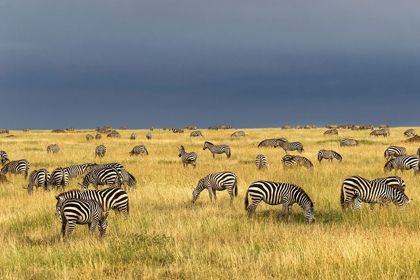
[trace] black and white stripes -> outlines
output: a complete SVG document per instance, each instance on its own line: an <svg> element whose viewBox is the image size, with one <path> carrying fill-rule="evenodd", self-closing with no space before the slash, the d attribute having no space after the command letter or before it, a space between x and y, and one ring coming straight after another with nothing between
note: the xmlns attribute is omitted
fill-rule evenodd
<svg viewBox="0 0 420 280"><path fill-rule="evenodd" d="M15 174L17 173L21 173L25 178L26 179L27 178L30 166L30 164L27 160L23 159L15 161L11 161L4 165L0 172L4 175L5 175L8 173Z"/></svg>
<svg viewBox="0 0 420 280"><path fill-rule="evenodd" d="M266 158L263 154L259 154L259 156L258 154L255 160L255 164L259 170L260 169L267 168L267 165Z"/></svg>
<svg viewBox="0 0 420 280"><path fill-rule="evenodd" d="M385 150L384 155L384 156L387 160L392 159L399 156L406 156L407 154L406 149L405 147L395 146L390 146Z"/></svg>
<svg viewBox="0 0 420 280"><path fill-rule="evenodd" d="M277 142L281 141L282 142L288 142L288 140L284 138L275 138L271 139L266 139L262 141L258 144L258 148L263 147L273 147L277 146Z"/></svg>
<svg viewBox="0 0 420 280"><path fill-rule="evenodd" d="M231 151L229 146L227 145L219 145L217 146L208 141L207 141L204 143L203 150L209 149L213 156L213 158L215 158L215 154L221 154L225 153L227 156L227 158L230 158L231 154Z"/></svg>
<svg viewBox="0 0 420 280"><path fill-rule="evenodd" d="M205 189L207 189L209 193L210 201L212 201L212 192L215 199L217 200L216 191L220 191L227 190L231 198L231 203L233 203L234 197L238 195L237 178L234 173L226 171L227 172L212 173L201 179L199 181L197 186L194 190L192 194L192 202L194 203L197 199L202 191Z"/></svg>
<svg viewBox="0 0 420 280"><path fill-rule="evenodd" d="M324 159L326 159L331 162L334 158L338 160L340 163L342 160L342 156L336 152L332 150L323 150L323 149L318 152L318 161L320 162Z"/></svg>
<svg viewBox="0 0 420 280"><path fill-rule="evenodd" d="M300 142L290 142L292 143L281 141L276 141L276 143L274 147L275 148L279 146L283 148L283 149L286 153L286 155L288 151L295 151L295 150L299 152L300 153L304 151L303 146Z"/></svg>
<svg viewBox="0 0 420 280"><path fill-rule="evenodd" d="M346 146L358 146L358 144L359 144L357 140L353 139L343 139L340 141L340 145L341 147Z"/></svg>
<svg viewBox="0 0 420 280"><path fill-rule="evenodd" d="M231 136L232 137L245 137L245 132L243 131L238 131L234 132Z"/></svg>
<svg viewBox="0 0 420 280"><path fill-rule="evenodd" d="M50 181L49 185L50 185L53 187L57 187L58 190L60 186L63 189L63 191L68 184L69 178L69 173L67 169L59 167L60 168L55 169L51 174Z"/></svg>
<svg viewBox="0 0 420 280"><path fill-rule="evenodd" d="M106 152L106 148L105 145L100 145L96 147L95 152L95 157L97 156L102 157L104 156Z"/></svg>
<svg viewBox="0 0 420 280"><path fill-rule="evenodd" d="M314 166L313 165L307 158L299 156L287 155L286 155L282 158L281 163L282 163L285 170L289 169L290 168L300 167L304 167L307 169L313 169Z"/></svg>
<svg viewBox="0 0 420 280"><path fill-rule="evenodd" d="M52 144L47 147L47 152L50 153L55 153L59 152L60 149L58 145L56 144Z"/></svg>
<svg viewBox="0 0 420 280"><path fill-rule="evenodd" d="M192 131L190 135L190 137L197 137L199 136L203 137L203 136L201 132L202 131L196 130L198 131Z"/></svg>
<svg viewBox="0 0 420 280"><path fill-rule="evenodd" d="M400 156L387 162L384 167L384 172L389 172L394 169L395 171L400 170L403 172L405 170L413 169L416 175L419 171L419 158L415 155L412 155L408 156Z"/></svg>
<svg viewBox="0 0 420 280"><path fill-rule="evenodd" d="M129 153L130 156L137 155L135 156L140 155L148 155L148 152L145 146L143 145L137 145L139 146L135 146Z"/></svg>
<svg viewBox="0 0 420 280"><path fill-rule="evenodd" d="M195 169L198 157L198 155L197 154L193 152L189 153L186 152L184 147L182 146L181 146L177 149L179 150L179 154L178 156L180 157L184 167L188 167L188 164L191 164Z"/></svg>
<svg viewBox="0 0 420 280"><path fill-rule="evenodd" d="M2 165L3 166L8 160L9 162L9 158L6 152L4 151L0 151L0 162Z"/></svg>
<svg viewBox="0 0 420 280"><path fill-rule="evenodd" d="M35 170L30 173L28 180L28 186L24 188L27 189L30 195L33 191L33 187L42 187L45 191L48 190L51 174L45 169L38 169L40 170Z"/></svg>

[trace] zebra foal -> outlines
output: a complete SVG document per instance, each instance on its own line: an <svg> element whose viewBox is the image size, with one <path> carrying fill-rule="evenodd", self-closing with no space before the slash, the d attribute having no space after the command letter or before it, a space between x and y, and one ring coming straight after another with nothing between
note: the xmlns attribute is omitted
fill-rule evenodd
<svg viewBox="0 0 420 280"><path fill-rule="evenodd" d="M231 198L230 202L232 205L235 196L237 196L238 192L237 182L237 178L235 174L231 172L220 172L218 173L212 173L203 178L199 180L197 187L193 187L192 200L193 204L197 200L201 192L205 189L207 189L209 193L210 201L212 201L212 192L215 200L217 200L216 191L220 191L227 190Z"/></svg>

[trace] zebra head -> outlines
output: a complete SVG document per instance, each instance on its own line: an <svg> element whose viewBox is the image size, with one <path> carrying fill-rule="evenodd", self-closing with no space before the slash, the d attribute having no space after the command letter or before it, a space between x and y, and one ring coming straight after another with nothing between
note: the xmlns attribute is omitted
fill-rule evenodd
<svg viewBox="0 0 420 280"><path fill-rule="evenodd" d="M185 153L185 149L182 145L178 148L179 150L179 157L181 157L183 153L184 154Z"/></svg>
<svg viewBox="0 0 420 280"><path fill-rule="evenodd" d="M107 212L103 215L102 216L100 220L99 219L98 227L100 234L101 237L104 237L106 235L107 223L107 218L109 214L109 212Z"/></svg>
<svg viewBox="0 0 420 280"><path fill-rule="evenodd" d="M315 220L314 213L315 215L314 210L314 203L312 202L310 202L306 208L304 212L304 216L308 221L309 222L314 222Z"/></svg>
<svg viewBox="0 0 420 280"><path fill-rule="evenodd" d="M199 190L203 188L203 181L205 180L201 179L200 179L198 184L196 188L195 189L193 185L192 188L193 188L192 199L192 203L196 203L195 202L198 198L200 194L200 191Z"/></svg>
<svg viewBox="0 0 420 280"><path fill-rule="evenodd" d="M393 168L394 170L394 160L390 160L390 161L386 163L384 167L384 171L385 173L390 172Z"/></svg>
<svg viewBox="0 0 420 280"><path fill-rule="evenodd" d="M82 190L87 189L88 189L89 183L87 179L86 181L86 177L82 184L80 183L77 184L80 185Z"/></svg>
<svg viewBox="0 0 420 280"><path fill-rule="evenodd" d="M204 143L203 150L209 149L210 146L213 146L213 144L207 141Z"/></svg>

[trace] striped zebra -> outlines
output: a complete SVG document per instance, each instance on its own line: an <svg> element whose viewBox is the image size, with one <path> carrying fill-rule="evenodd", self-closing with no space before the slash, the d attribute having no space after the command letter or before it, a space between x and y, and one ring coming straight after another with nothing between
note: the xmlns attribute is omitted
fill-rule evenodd
<svg viewBox="0 0 420 280"><path fill-rule="evenodd" d="M406 148L404 147L394 146L390 146L385 150L384 155L384 156L387 160L395 158L399 156L405 156L407 155Z"/></svg>
<svg viewBox="0 0 420 280"><path fill-rule="evenodd" d="M136 140L136 134L134 133L132 133L130 137L130 140Z"/></svg>
<svg viewBox="0 0 420 280"><path fill-rule="evenodd" d="M149 131L146 135L146 137L149 141L150 140L152 139L152 135Z"/></svg>
<svg viewBox="0 0 420 280"><path fill-rule="evenodd" d="M420 159L420 148L418 148L417 153L418 158Z"/></svg>
<svg viewBox="0 0 420 280"><path fill-rule="evenodd" d="M292 214L292 207L296 202L304 211L304 217L310 222L315 221L314 212L314 204L304 190L297 186L292 184L267 181L256 181L249 186L245 196L245 208L248 212L248 217L251 217L255 211L259 203L262 201L270 205L276 205L283 204L281 215L281 219L283 219L287 209L288 215L288 220L290 221ZM250 204L249 206L248 195L249 194L252 200L251 206Z"/></svg>
<svg viewBox="0 0 420 280"><path fill-rule="evenodd" d="M372 182L366 179L359 176L353 176L345 179L342 184L341 189L341 193L340 200L342 208L344 209L348 208L351 203L354 211L360 208L362 203L363 202L372 204L373 203L387 204L391 202L395 203L400 207L407 205L411 202L405 194L399 190L389 185L383 184L376 182Z"/></svg>
<svg viewBox="0 0 420 280"><path fill-rule="evenodd" d="M372 182L381 183L381 184L385 184L398 189L402 192L405 192L405 187L406 187L405 183L403 179L397 176L392 176L384 178L379 178L372 180Z"/></svg>
<svg viewBox="0 0 420 280"><path fill-rule="evenodd" d="M197 154L193 152L189 153L186 153L185 148L182 146L181 146L177 149L179 149L179 158L180 156L184 167L188 167L188 164L191 164L195 169L198 157L198 155Z"/></svg>
<svg viewBox="0 0 420 280"><path fill-rule="evenodd" d="M216 146L210 142L208 141L207 141L204 143L203 150L209 149L213 156L213 158L215 158L215 154L221 154L225 153L227 156L227 158L230 158L231 154L231 151L229 146L225 145L220 145Z"/></svg>
<svg viewBox="0 0 420 280"><path fill-rule="evenodd" d="M390 133L388 128L384 128L386 129L381 129L372 131L370 134L370 136L375 136L377 137L382 135L382 136L386 137L391 134Z"/></svg>
<svg viewBox="0 0 420 280"><path fill-rule="evenodd" d="M245 137L245 132L243 131L238 131L234 132L231 136L232 137Z"/></svg>
<svg viewBox="0 0 420 280"><path fill-rule="evenodd" d="M124 166L118 163L109 163L107 164L95 165L90 168L91 171L106 168L113 168L117 170L119 175L121 185L122 183L124 187L125 190L126 186L128 186L131 188L135 188L137 183L133 175L132 175L128 172L125 170Z"/></svg>
<svg viewBox="0 0 420 280"><path fill-rule="evenodd" d="M96 134L95 138L96 140L100 140L102 138L101 134Z"/></svg>
<svg viewBox="0 0 420 280"><path fill-rule="evenodd" d="M154 129L154 127L152 126L150 126L150 131L153 131Z"/></svg>
<svg viewBox="0 0 420 280"><path fill-rule="evenodd" d="M267 167L266 157L264 155L261 154L257 155L257 156L255 160L255 164L259 170L264 168L268 168Z"/></svg>
<svg viewBox="0 0 420 280"><path fill-rule="evenodd" d="M62 202L58 203L56 210L60 215L60 220L62 224L61 231L62 236L65 237L65 234L67 223L69 224L68 229L68 236L70 239L76 224L87 224L89 228L90 233L93 233L97 225L100 233L100 236L103 237L106 235L107 223L106 219L107 219L109 212L105 213L102 206L99 202L91 200L73 199L67 199Z"/></svg>
<svg viewBox="0 0 420 280"><path fill-rule="evenodd" d="M38 169L40 170L35 170L30 173L28 180L28 186L23 188L27 190L30 195L33 191L33 187L43 187L43 188L46 192L48 189L49 184L51 175L46 169Z"/></svg>
<svg viewBox="0 0 420 280"><path fill-rule="evenodd" d="M112 132L108 134L107 133L107 137L112 138L120 138L121 136L119 132Z"/></svg>
<svg viewBox="0 0 420 280"><path fill-rule="evenodd" d="M139 146L135 146L129 154L131 156L136 155L136 156L140 154L140 155L144 156L142 155L148 155L148 152L145 146L143 145L137 145Z"/></svg>
<svg viewBox="0 0 420 280"><path fill-rule="evenodd" d="M326 131L325 130L324 135L338 135L338 130L336 129L331 129Z"/></svg>
<svg viewBox="0 0 420 280"><path fill-rule="evenodd" d="M321 164L321 160L326 159L331 162L334 158L338 160L340 163L342 160L342 156L336 152L332 150L323 150L323 149L318 152L318 160Z"/></svg>
<svg viewBox="0 0 420 280"><path fill-rule="evenodd" d="M4 165L8 160L9 162L9 158L6 152L4 151L0 151L0 162L2 165L3 167Z"/></svg>
<svg viewBox="0 0 420 280"><path fill-rule="evenodd" d="M95 152L95 158L96 156L103 157L105 155L106 151L106 147L104 145L100 145L96 147Z"/></svg>
<svg viewBox="0 0 420 280"><path fill-rule="evenodd" d="M404 136L409 137L415 135L415 130L413 129L409 129L404 132Z"/></svg>
<svg viewBox="0 0 420 280"><path fill-rule="evenodd" d="M89 172L91 167L95 165L96 164L90 163L86 163L84 164L76 165L72 165L68 167L65 168L67 171L69 175L69 179L72 178L81 176L86 175L87 172Z"/></svg>
<svg viewBox="0 0 420 280"><path fill-rule="evenodd" d="M90 184L92 184L96 191L97 189L98 191L98 186L101 185L107 185L111 187L120 187L123 181L123 179L117 169L110 167L106 167L104 168L96 169L90 172L85 176L83 181L82 184L79 183L82 189L87 189Z"/></svg>
<svg viewBox="0 0 420 280"><path fill-rule="evenodd" d="M295 151L295 150L299 152L300 153L304 151L303 146L300 142L292 142L292 143L281 141L276 141L276 143L274 147L275 148L279 146L283 148L287 155L287 151Z"/></svg>
<svg viewBox="0 0 420 280"><path fill-rule="evenodd" d="M200 132L202 131L193 131L192 133L191 131L190 137L196 137L200 136L203 137L202 133Z"/></svg>
<svg viewBox="0 0 420 280"><path fill-rule="evenodd" d="M47 147L47 152L50 153L55 153L59 152L60 149L58 145L56 144L52 144Z"/></svg>
<svg viewBox="0 0 420 280"><path fill-rule="evenodd" d="M230 202L232 205L235 196L238 194L237 179L236 175L234 173L226 171L227 172L212 173L203 178L199 180L197 187L193 187L192 200L193 204L197 200L201 192L205 189L207 189L209 193L210 201L212 201L212 192L215 200L217 200L216 191L220 191L227 190L231 198Z"/></svg>
<svg viewBox="0 0 420 280"><path fill-rule="evenodd" d="M60 168L56 168L51 174L50 180L49 183L52 187L56 187L58 191L59 187L60 187L64 190L67 185L68 185L69 177L69 173L67 169L59 167Z"/></svg>
<svg viewBox="0 0 420 280"><path fill-rule="evenodd" d="M347 146L358 146L358 141L354 139L342 139L340 142L340 147Z"/></svg>
<svg viewBox="0 0 420 280"><path fill-rule="evenodd" d="M89 134L86 135L86 140L88 141L93 140L93 136Z"/></svg>
<svg viewBox="0 0 420 280"><path fill-rule="evenodd" d="M6 175L8 172L12 174L21 173L25 178L25 180L28 176L29 168L30 168L30 164L26 159L23 159L15 161L10 161L6 164L5 164L1 170L2 175Z"/></svg>
<svg viewBox="0 0 420 280"><path fill-rule="evenodd" d="M263 147L275 147L277 142L281 141L284 142L288 142L288 140L284 138L276 138L274 139L266 139L262 141L258 144L258 148Z"/></svg>
<svg viewBox="0 0 420 280"><path fill-rule="evenodd" d="M314 166L313 165L307 158L299 156L287 155L286 155L282 158L281 162L283 165L285 170L296 167L304 167L307 169L313 169Z"/></svg>
<svg viewBox="0 0 420 280"><path fill-rule="evenodd" d="M117 213L129 214L129 200L128 195L126 191L120 188L107 188L102 190L71 190L60 194L56 196L57 204L67 199L74 198L78 199L91 200L99 202L103 207L106 212L113 210Z"/></svg>
<svg viewBox="0 0 420 280"><path fill-rule="evenodd" d="M412 155L408 156L400 156L387 162L384 167L384 169L385 173L389 172L393 169L395 169L395 171L400 170L401 170L402 173L404 170L408 170L413 169L416 175L419 171L419 158L415 155Z"/></svg>

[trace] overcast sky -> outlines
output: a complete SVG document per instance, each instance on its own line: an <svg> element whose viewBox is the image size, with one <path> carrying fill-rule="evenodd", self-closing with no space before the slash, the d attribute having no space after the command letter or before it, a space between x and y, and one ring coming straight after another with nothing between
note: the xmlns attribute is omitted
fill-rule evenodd
<svg viewBox="0 0 420 280"><path fill-rule="evenodd" d="M342 123L388 124L392 126L420 126L420 1L335 1L266 0L254 1L239 0L207 1L158 0L142 1L110 0L66 1L0 0L0 99L1 109L0 128L19 129L48 129L69 127L88 128L106 125L133 128L196 125L200 127L230 124L237 128L266 127L279 127L284 125Z"/></svg>

